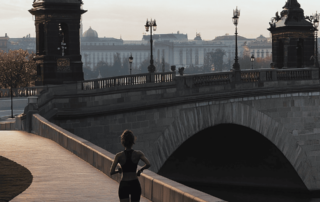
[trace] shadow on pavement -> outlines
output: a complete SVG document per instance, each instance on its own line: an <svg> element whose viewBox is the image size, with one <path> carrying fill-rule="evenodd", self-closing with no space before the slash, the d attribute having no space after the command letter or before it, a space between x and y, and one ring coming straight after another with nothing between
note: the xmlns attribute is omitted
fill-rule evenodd
<svg viewBox="0 0 320 202"><path fill-rule="evenodd" d="M6 202L11 200L15 197L22 193L24 191L31 185L33 178L33 177L30 171L24 167L4 157L0 156L0 188L1 186L0 193L0 202Z"/></svg>

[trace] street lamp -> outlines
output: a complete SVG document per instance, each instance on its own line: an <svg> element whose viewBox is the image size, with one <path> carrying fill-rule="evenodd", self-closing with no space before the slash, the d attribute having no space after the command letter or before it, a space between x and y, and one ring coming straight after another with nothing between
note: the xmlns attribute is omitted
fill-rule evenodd
<svg viewBox="0 0 320 202"><path fill-rule="evenodd" d="M318 29L317 29L319 25L319 15L316 11L316 14L314 16L314 20L313 22L315 30L316 43L315 52L315 64L314 62L315 67L319 68L317 67L319 67L318 58L318 44L317 39L318 41L317 37L318 39L317 35Z"/></svg>
<svg viewBox="0 0 320 202"><path fill-rule="evenodd" d="M236 10L233 10L233 17L232 17L234 25L236 26L235 39L236 41L235 46L236 44L235 49L236 52L235 57L235 63L233 65L233 69L236 70L240 70L240 64L238 62L238 53L237 38L238 33L237 32L237 26L239 21L240 13L240 9L239 11L237 7Z"/></svg>
<svg viewBox="0 0 320 202"><path fill-rule="evenodd" d="M153 63L153 47L152 30L153 27L153 31L156 31L157 27L156 20L152 21L152 18L149 22L148 20L149 19L147 19L145 27L147 33L149 31L149 27L151 28L150 31L150 36L151 52L151 57L150 64L148 68L149 73L154 73L156 68L155 67Z"/></svg>
<svg viewBox="0 0 320 202"><path fill-rule="evenodd" d="M252 66L252 70L253 68L253 63L255 60L255 58L253 54L252 54L251 58Z"/></svg>
<svg viewBox="0 0 320 202"><path fill-rule="evenodd" d="M12 65L10 70L11 84L10 88L11 94L10 92L11 100L11 118L15 118L13 116L13 94L12 90L13 86L12 81ZM12 60L13 64L15 63L15 60Z"/></svg>
<svg viewBox="0 0 320 202"><path fill-rule="evenodd" d="M318 68L319 67L318 58L318 46L317 37L318 39L317 35L318 29L317 29L319 25L319 19L320 15L316 12L316 14L310 16L306 16L306 20L307 19L312 23L313 23L314 26L312 30L315 32L315 39L316 37L315 41L316 45L315 43L314 56L314 67Z"/></svg>
<svg viewBox="0 0 320 202"><path fill-rule="evenodd" d="M130 76L132 73L132 63L133 61L132 52L130 58L129 56L130 69Z"/></svg>

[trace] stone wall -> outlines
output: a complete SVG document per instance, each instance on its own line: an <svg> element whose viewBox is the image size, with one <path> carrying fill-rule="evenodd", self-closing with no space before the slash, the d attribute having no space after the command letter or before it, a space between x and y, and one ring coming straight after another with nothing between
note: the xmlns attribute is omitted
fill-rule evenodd
<svg viewBox="0 0 320 202"><path fill-rule="evenodd" d="M95 145L90 142L75 135L51 123L36 113L32 118L32 125L33 133L40 136L50 139L54 141L77 156L90 164L119 183L121 180L121 174L117 174L110 176L110 169L114 159L115 155ZM203 202L207 201L216 202L224 202L220 199L205 193L191 188L161 176L149 170L145 170L138 179L141 185L142 191L142 195L153 202L166 202L170 201L179 202ZM138 166L138 170L142 167Z"/></svg>
<svg viewBox="0 0 320 202"><path fill-rule="evenodd" d="M248 97L218 101L208 101L164 107L150 110L143 110L136 112L130 112L113 115L104 115L93 117L63 120L53 120L56 124L80 137L85 139L113 153L121 152L124 149L120 142L120 136L124 129L131 129L138 138L133 149L142 150L153 166L149 169L156 173L161 167L169 156L186 140L190 137L203 129L223 123L233 123L248 127L262 134L280 149L295 169L309 190L320 190L318 154L319 148L320 131L318 135L320 124L318 120L319 112L319 92L311 92L309 93L301 93ZM140 162L140 166L144 165Z"/></svg>
<svg viewBox="0 0 320 202"><path fill-rule="evenodd" d="M15 122L9 121L11 122L3 121L1 122L0 123L0 130L15 130Z"/></svg>

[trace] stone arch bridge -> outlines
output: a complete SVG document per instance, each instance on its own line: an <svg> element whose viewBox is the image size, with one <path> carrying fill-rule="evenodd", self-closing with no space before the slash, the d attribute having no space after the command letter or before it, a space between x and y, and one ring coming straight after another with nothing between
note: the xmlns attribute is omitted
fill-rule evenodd
<svg viewBox="0 0 320 202"><path fill-rule="evenodd" d="M138 138L134 148L143 151L152 164L151 171L158 172L174 152L185 142L194 135L203 130L221 124L235 124L249 128L257 132L274 145L289 162L306 189L313 191L320 191L320 143L320 98L319 71L315 69L291 70L281 70L270 69L262 70L235 72L226 72L202 75L194 75L177 77L172 73L164 73L152 75L142 75L118 78L110 78L81 82L53 87L41 93L37 101L28 105L25 110L28 130L32 130L27 119L34 113L38 113L59 126L113 153L120 152L123 148L120 143L120 136L124 129L131 129ZM139 165L143 165L140 161Z"/></svg>

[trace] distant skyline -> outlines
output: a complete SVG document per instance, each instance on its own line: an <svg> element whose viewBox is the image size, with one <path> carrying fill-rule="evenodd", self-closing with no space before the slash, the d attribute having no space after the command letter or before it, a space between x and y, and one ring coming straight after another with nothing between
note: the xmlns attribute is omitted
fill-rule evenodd
<svg viewBox="0 0 320 202"><path fill-rule="evenodd" d="M273 17L277 11L281 12L282 8L285 4L286 0L281 1L277 0L260 1L254 0L227 0L221 1L213 0L165 0L153 2L146 0L128 1L130 0L83 0L84 4L83 9L89 11L82 16L83 31L86 31L90 26L97 31L100 37L109 37L120 38L120 34L124 40L141 40L143 33L145 33L144 25L147 18L152 18L157 20L158 28L154 34L180 33L187 34L189 39L193 39L196 35L196 32L200 32L203 40L211 40L218 36L227 34L234 35L234 26L232 22L232 12L237 6L241 10L241 14L238 29L239 35L249 38L255 38L262 34L269 38L269 20ZM32 16L28 11L32 6L33 0L11 0L1 2L0 13L0 21L1 29L0 36L4 36L6 32L10 38L20 38L30 33L31 37L35 37L35 28ZM320 8L320 1L298 0L306 15L310 15L316 12L316 8Z"/></svg>

